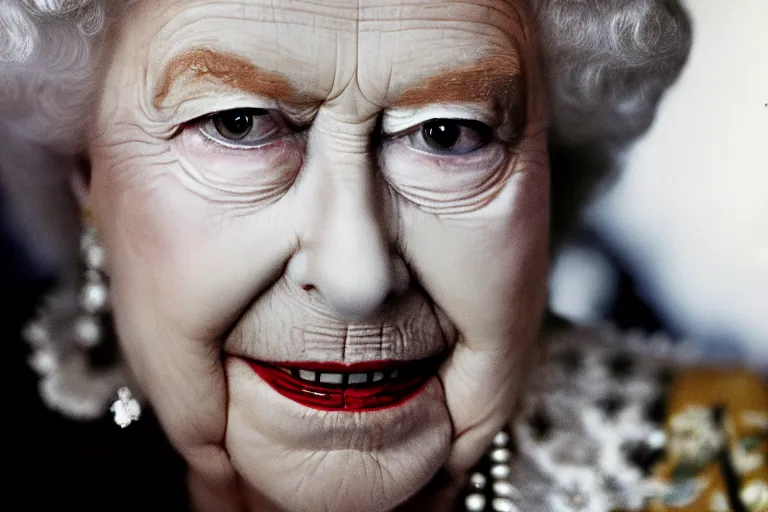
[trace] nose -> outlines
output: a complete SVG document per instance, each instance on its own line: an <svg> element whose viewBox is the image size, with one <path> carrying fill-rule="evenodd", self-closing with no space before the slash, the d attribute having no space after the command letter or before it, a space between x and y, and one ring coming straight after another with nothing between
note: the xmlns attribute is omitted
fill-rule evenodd
<svg viewBox="0 0 768 512"><path fill-rule="evenodd" d="M389 251L380 226L370 211L372 205L346 198L340 198L326 219L316 253L309 266L315 287L335 310L344 317L350 319L362 319L376 312L385 301L392 289L392 272Z"/></svg>
<svg viewBox="0 0 768 512"><path fill-rule="evenodd" d="M409 278L400 259L391 251L386 215L381 206L381 192L377 186L372 167L364 155L356 154L354 166L347 158L344 164L335 166L326 160L326 169L330 168L329 172L318 173L325 177L315 189L318 196L315 201L307 201L304 205L312 210L307 217L307 227L301 235L300 249L290 262L288 268L288 276L303 288L320 294L328 305L342 318L349 321L362 320L376 313L393 293L406 289ZM305 161L305 171L309 174L313 171Z"/></svg>

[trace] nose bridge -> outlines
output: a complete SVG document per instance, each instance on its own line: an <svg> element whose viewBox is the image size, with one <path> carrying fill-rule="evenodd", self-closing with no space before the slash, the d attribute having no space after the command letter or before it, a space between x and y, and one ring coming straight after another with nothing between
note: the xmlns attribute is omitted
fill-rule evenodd
<svg viewBox="0 0 768 512"><path fill-rule="evenodd" d="M391 290L391 259L386 224L379 201L383 194L378 190L373 158L370 149L368 130L365 126L345 127L330 129L321 126L312 148L308 148L308 158L305 162L305 171L319 178L315 193L323 195L317 199L323 206L311 221L305 235L306 281L319 291L330 305L344 317L352 319L364 318L378 310Z"/></svg>

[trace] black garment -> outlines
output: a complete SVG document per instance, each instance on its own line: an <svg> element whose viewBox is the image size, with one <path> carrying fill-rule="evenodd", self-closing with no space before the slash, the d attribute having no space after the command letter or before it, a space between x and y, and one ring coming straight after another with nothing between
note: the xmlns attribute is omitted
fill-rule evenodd
<svg viewBox="0 0 768 512"><path fill-rule="evenodd" d="M4 289L0 295L0 339L4 345L0 363L0 434L3 444L2 500L0 510L15 512L69 511L82 512L158 511L171 512L188 510L184 476L184 464L168 443L151 411L144 410L140 421L122 430L107 417L91 422L79 422L68 420L46 408L37 394L37 377L25 364L30 351L20 338L20 328L33 312L43 285L31 285L27 283Z"/></svg>

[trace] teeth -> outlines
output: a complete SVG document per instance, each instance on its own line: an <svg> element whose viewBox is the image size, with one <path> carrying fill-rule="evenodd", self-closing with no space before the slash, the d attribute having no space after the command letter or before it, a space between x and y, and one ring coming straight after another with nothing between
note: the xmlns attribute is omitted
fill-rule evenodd
<svg viewBox="0 0 768 512"><path fill-rule="evenodd" d="M312 381L313 383L316 379L316 372L312 371L304 370L300 369L299 372L299 377L303 380Z"/></svg>
<svg viewBox="0 0 768 512"><path fill-rule="evenodd" d="M281 367L278 369L295 377L305 381L332 384L344 384L346 375L346 384L354 385L354 384L377 383L386 380L395 379L399 377L399 369L394 369L390 371L386 372L379 371L375 372L347 374L339 373L324 373L301 369L290 369Z"/></svg>
<svg viewBox="0 0 768 512"><path fill-rule="evenodd" d="M341 384L343 381L343 375L339 373L321 373L319 381L322 383L337 384Z"/></svg>

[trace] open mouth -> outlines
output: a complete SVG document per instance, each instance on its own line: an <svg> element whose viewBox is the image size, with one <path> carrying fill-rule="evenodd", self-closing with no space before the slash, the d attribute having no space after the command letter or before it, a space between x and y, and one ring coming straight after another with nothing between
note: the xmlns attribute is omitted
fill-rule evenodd
<svg viewBox="0 0 768 512"><path fill-rule="evenodd" d="M357 412L374 410L399 405L416 395L436 373L439 365L439 358L432 358L411 362L395 361L383 361L349 364L308 362L296 363L269 363L248 359L248 363L255 372L276 391L282 395L305 406L320 410Z"/></svg>

